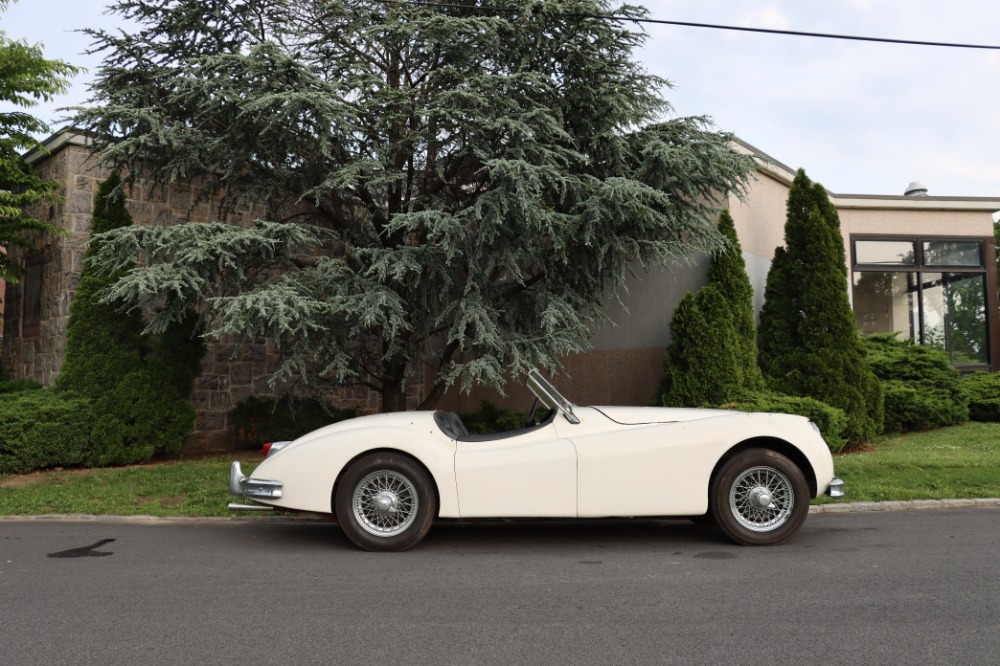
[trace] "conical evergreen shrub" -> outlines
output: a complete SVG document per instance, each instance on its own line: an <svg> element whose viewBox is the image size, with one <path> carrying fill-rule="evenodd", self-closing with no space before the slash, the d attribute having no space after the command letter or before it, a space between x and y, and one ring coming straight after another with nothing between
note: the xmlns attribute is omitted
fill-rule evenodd
<svg viewBox="0 0 1000 666"><path fill-rule="evenodd" d="M99 237L88 246L79 285L70 309L65 360L56 384L57 389L91 399L94 416L84 463L90 465L124 464L146 460L157 452L177 452L194 426L195 410L189 401L204 349L194 332L194 316L156 338L144 335L142 318L137 311L123 313L113 305L99 302L103 292L120 276L99 274L93 265L92 258L99 243ZM121 189L118 175L114 174L101 184L95 197L91 229L91 239L102 233L132 224Z"/></svg>
<svg viewBox="0 0 1000 666"><path fill-rule="evenodd" d="M753 289L746 272L742 251L732 218L728 211L722 211L718 228L729 243L711 257L708 275L710 283L695 294L687 294L675 310L671 323L671 341L667 349L659 402L668 406L716 406L730 402L747 392L755 392L764 389L763 377L758 365L753 302Z"/></svg>
<svg viewBox="0 0 1000 666"><path fill-rule="evenodd" d="M757 335L753 302L754 293L746 268L741 245L736 232L734 221L728 210L723 210L720 216L718 228L729 244L717 252L712 256L708 273L709 283L717 288L727 303L731 313L738 344L738 352L733 361L742 374L742 389L757 391L764 389L764 380L758 364Z"/></svg>
<svg viewBox="0 0 1000 666"><path fill-rule="evenodd" d="M671 323L671 342L667 349L667 359L664 366L665 374L661 384L661 397L663 405L698 407L716 406L729 401L739 394L743 384L742 369L733 361L740 354L740 344L728 303L716 286L708 285L693 295L688 293L676 307Z"/></svg>
<svg viewBox="0 0 1000 666"><path fill-rule="evenodd" d="M811 182L803 170L799 170L789 193L785 231L785 247L777 250L768 277L758 335L761 366L770 388L783 393L814 398L843 410L849 420L843 435L849 443L866 442L882 430L883 398L881 386L869 367L847 294L847 270L839 217L822 186Z"/></svg>

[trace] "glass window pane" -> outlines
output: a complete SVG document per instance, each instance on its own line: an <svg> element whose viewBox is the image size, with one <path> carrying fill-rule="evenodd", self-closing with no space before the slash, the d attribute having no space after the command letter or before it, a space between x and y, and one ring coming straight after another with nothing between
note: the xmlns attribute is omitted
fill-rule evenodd
<svg viewBox="0 0 1000 666"><path fill-rule="evenodd" d="M986 317L985 275L981 274L957 273L923 273L924 344L947 351L952 363L960 365L989 363Z"/></svg>
<svg viewBox="0 0 1000 666"><path fill-rule="evenodd" d="M981 266L981 246L980 242L932 241L927 241L923 243L924 259L924 264L930 266Z"/></svg>
<svg viewBox="0 0 1000 666"><path fill-rule="evenodd" d="M915 243L911 241L883 241L859 240L855 243L855 264L881 264L906 265L910 266L915 265Z"/></svg>
<svg viewBox="0 0 1000 666"><path fill-rule="evenodd" d="M917 274L909 272L855 272L853 276L854 289L853 298L853 307L858 328L865 334L896 332L903 339L917 339L919 335L919 315L917 307Z"/></svg>

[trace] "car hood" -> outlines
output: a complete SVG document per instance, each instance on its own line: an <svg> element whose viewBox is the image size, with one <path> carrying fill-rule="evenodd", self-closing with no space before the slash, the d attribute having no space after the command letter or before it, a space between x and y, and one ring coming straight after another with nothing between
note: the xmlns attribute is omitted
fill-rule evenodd
<svg viewBox="0 0 1000 666"><path fill-rule="evenodd" d="M616 423L627 425L637 425L657 423L667 423L728 416L745 416L745 413L728 410L714 409L653 407L607 406L599 406L594 408Z"/></svg>

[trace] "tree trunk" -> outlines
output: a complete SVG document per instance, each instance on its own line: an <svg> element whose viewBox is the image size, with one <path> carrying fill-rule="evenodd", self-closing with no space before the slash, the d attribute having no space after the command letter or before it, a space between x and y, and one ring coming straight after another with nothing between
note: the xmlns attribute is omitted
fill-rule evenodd
<svg viewBox="0 0 1000 666"><path fill-rule="evenodd" d="M405 386L404 381L406 374L406 364L397 362L386 366L382 379L382 388L380 392L382 403L382 412L394 412L407 411Z"/></svg>

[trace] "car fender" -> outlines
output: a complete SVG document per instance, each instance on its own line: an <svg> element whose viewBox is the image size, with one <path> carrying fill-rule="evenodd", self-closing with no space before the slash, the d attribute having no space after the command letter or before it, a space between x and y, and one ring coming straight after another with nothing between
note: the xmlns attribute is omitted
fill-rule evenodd
<svg viewBox="0 0 1000 666"><path fill-rule="evenodd" d="M265 502L277 508L322 513L332 513L332 495L335 483L348 464L360 456L373 451L398 451L413 458L428 470L436 486L439 497L439 515L445 517L458 516L458 502L454 474L455 443L443 435L420 426L427 424L410 423L407 428L396 423L362 428L338 429L334 426L308 434L262 462L252 473L252 478L276 480L282 483L282 497Z"/></svg>
<svg viewBox="0 0 1000 666"><path fill-rule="evenodd" d="M833 474L832 458L826 444L805 418L791 415L734 412L704 412L705 418L609 427L609 418L598 410L578 409L581 426L559 423L559 434L575 443L579 452L579 516L584 517L646 515L695 515L707 511L710 480L719 463L732 453L755 442L765 447L801 452L799 464L807 464L812 469L803 469L806 476L815 478L819 492L824 492Z"/></svg>

